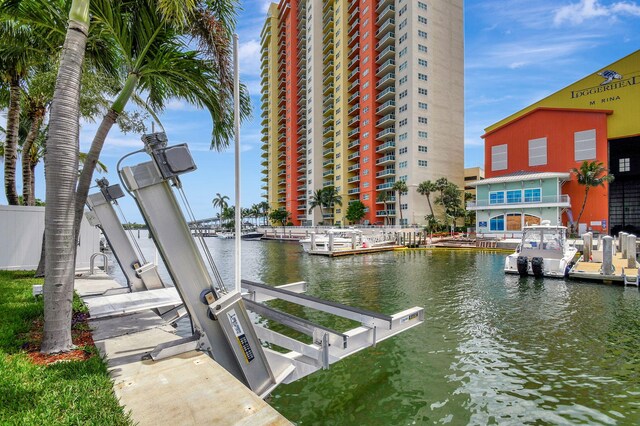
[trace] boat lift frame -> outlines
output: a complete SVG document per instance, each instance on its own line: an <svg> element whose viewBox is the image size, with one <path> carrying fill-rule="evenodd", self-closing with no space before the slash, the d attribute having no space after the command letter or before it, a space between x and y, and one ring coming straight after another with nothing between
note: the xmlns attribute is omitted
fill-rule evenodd
<svg viewBox="0 0 640 426"><path fill-rule="evenodd" d="M390 316L360 309L302 294L306 289L306 283L296 283L275 287L260 283L242 280L243 293L225 288L223 283L214 283L206 262L212 260L205 246L198 247L171 186L181 191L179 175L197 169L186 144L169 146L164 132L142 136L147 152L154 160L123 168L119 172L124 184L135 199L179 295L191 318L194 335L179 342L181 348L157 348L156 355L163 351L173 353L195 347L206 352L217 362L253 391L265 398L279 383L289 383L330 365L352 354L420 324L424 321L424 309L418 306ZM264 303L274 299L279 299L359 322L360 326L345 332L340 332L275 309ZM304 343L254 322L249 315L248 311L310 336L313 343ZM284 354L263 346L262 342L290 350Z"/></svg>

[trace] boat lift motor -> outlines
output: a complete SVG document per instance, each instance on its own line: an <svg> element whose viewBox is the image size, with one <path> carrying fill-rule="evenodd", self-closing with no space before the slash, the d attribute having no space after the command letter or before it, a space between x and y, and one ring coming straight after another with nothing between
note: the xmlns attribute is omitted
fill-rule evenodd
<svg viewBox="0 0 640 426"><path fill-rule="evenodd" d="M190 316L198 349L207 353L219 364L256 393L265 397L280 383L289 383L314 372L387 338L418 325L424 321L424 310L420 307L411 308L393 315L385 315L352 307L302 294L304 283L295 283L277 287L243 280L241 285L247 292L244 296L235 290L228 290L224 285L202 236L192 234L172 187L179 193L191 220L195 220L183 190L179 175L196 170L196 166L186 144L168 146L165 133L153 133L142 137L146 151L153 160L118 170L123 182L135 200L178 292ZM339 332L274 309L263 303L273 299L281 299L303 306L358 321L360 326L345 332ZM304 343L254 323L247 310L313 337L313 343ZM289 353L281 353L262 346L262 342L288 349Z"/></svg>

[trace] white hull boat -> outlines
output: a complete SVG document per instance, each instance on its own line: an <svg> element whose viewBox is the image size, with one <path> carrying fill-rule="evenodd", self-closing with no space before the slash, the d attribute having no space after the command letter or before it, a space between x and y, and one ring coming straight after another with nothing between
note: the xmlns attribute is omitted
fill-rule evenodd
<svg viewBox="0 0 640 426"><path fill-rule="evenodd" d="M382 235L378 237L366 235L368 236L363 235L362 231L355 229L329 229L326 234L315 234L313 240L314 247L312 249L312 237L299 240L304 252L317 251L336 251L369 248L395 244L395 241L384 239ZM333 242L333 248L330 247L330 235L332 236Z"/></svg>
<svg viewBox="0 0 640 426"><path fill-rule="evenodd" d="M569 244L566 237L567 228L563 226L552 226L549 221L543 221L541 225L524 226L522 240L514 253L509 255L505 260L504 272L522 276L549 277L562 278L567 276L578 250Z"/></svg>

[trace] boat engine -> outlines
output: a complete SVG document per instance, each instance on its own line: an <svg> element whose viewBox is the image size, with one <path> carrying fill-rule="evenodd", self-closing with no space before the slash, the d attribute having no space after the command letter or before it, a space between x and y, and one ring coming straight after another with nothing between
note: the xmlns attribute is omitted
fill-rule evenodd
<svg viewBox="0 0 640 426"><path fill-rule="evenodd" d="M531 261L531 263L533 274L536 278L540 278L543 277L544 273L544 262L542 257L533 257Z"/></svg>
<svg viewBox="0 0 640 426"><path fill-rule="evenodd" d="M524 277L528 275L528 258L525 256L518 256L517 259L517 266L518 272L521 277Z"/></svg>

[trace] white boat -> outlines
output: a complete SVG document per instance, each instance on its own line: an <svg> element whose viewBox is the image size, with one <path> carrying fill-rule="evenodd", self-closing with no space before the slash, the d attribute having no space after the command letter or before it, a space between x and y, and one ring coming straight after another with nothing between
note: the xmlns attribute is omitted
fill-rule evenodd
<svg viewBox="0 0 640 426"><path fill-rule="evenodd" d="M505 273L519 274L521 276L552 277L561 278L567 275L577 252L576 248L567 242L567 228L563 226L554 226L546 219L539 225L524 226L522 240L515 252L505 258Z"/></svg>
<svg viewBox="0 0 640 426"><path fill-rule="evenodd" d="M395 241L386 239L381 235L378 237L370 235L365 236L361 230L352 228L340 229L342 228L333 228L328 230L325 234L312 234L314 236L299 240L303 251L309 253L312 249L312 239L314 246L313 251L330 251L330 238L333 242L332 251L359 249L369 248L395 244Z"/></svg>

